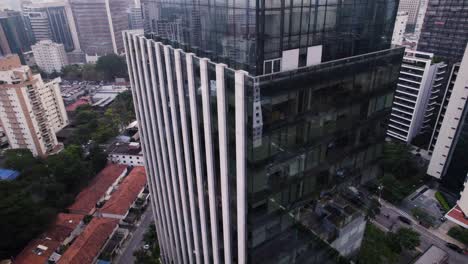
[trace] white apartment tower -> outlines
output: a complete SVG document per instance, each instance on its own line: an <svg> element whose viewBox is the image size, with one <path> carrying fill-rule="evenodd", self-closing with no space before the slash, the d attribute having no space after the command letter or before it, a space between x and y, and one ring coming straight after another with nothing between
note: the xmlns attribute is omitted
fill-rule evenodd
<svg viewBox="0 0 468 264"><path fill-rule="evenodd" d="M433 147L432 156L428 167L427 174L440 179L446 172L453 158L453 154L455 150L460 133L463 133L466 116L466 110L468 94L468 66L468 49L466 49L464 57L459 66L455 64L447 89L444 102L439 115L439 121L442 124L437 126L431 142L431 148ZM444 104L447 100L448 104Z"/></svg>
<svg viewBox="0 0 468 264"><path fill-rule="evenodd" d="M443 78L447 65L444 63L433 63L434 54L414 51L406 49L401 68L397 87L394 98L391 115L387 131L387 135L393 138L409 143L419 133L430 129L432 120L434 120L437 109L437 101L438 95L442 86Z"/></svg>
<svg viewBox="0 0 468 264"><path fill-rule="evenodd" d="M68 59L63 44L55 43L49 40L43 40L32 46L32 50L34 55L35 60L40 69L48 73L56 72L60 72L64 66L68 65Z"/></svg>
<svg viewBox="0 0 468 264"><path fill-rule="evenodd" d="M421 0L401 0L399 4L398 11L399 12L407 12L408 14L408 27L413 28L413 30L416 24Z"/></svg>
<svg viewBox="0 0 468 264"><path fill-rule="evenodd" d="M392 38L392 44L397 45L401 45L403 44L404 36L408 20L408 13L403 11L397 13L394 30Z"/></svg>
<svg viewBox="0 0 468 264"><path fill-rule="evenodd" d="M0 123L5 133L11 148L29 148L34 155L43 156L55 153L61 149L61 145L58 142L55 133L68 124L68 119L63 102L61 98L59 85L60 79L56 79L48 83L44 83L39 75L33 75L29 67L21 65L18 55L12 55L0 59Z"/></svg>

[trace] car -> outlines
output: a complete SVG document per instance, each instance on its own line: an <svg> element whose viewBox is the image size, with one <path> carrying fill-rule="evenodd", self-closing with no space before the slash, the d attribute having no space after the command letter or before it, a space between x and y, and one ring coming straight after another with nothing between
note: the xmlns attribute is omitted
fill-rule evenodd
<svg viewBox="0 0 468 264"><path fill-rule="evenodd" d="M446 246L447 248L448 246L448 248L453 250L461 254L465 253L464 252L464 250L458 246L452 243L448 243L447 241Z"/></svg>
<svg viewBox="0 0 468 264"><path fill-rule="evenodd" d="M148 250L150 247L150 245L149 244L145 244L143 247L144 250Z"/></svg>
<svg viewBox="0 0 468 264"><path fill-rule="evenodd" d="M408 225L411 225L412 223L413 222L409 219L403 216L398 216L398 219L402 222Z"/></svg>
<svg viewBox="0 0 468 264"><path fill-rule="evenodd" d="M440 218L441 223L442 222L446 222L447 219L443 216Z"/></svg>

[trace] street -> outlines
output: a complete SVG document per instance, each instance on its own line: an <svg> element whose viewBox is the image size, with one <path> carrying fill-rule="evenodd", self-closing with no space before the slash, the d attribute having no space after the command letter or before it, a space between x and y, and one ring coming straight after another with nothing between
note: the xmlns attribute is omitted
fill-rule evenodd
<svg viewBox="0 0 468 264"><path fill-rule="evenodd" d="M381 212L373 221L378 227L385 230L395 231L402 227L411 227L410 226L398 220L398 216L403 216L414 221L412 222L411 228L421 235L421 243L418 249L422 252L428 249L431 245L435 245L444 250L449 254L449 264L464 264L468 263L468 256L460 254L450 249L445 246L446 242L454 243L462 246L460 243L445 235L444 239L440 238L443 234L438 233L434 230L428 229L420 225L409 215L405 212L382 200L381 201Z"/></svg>
<svg viewBox="0 0 468 264"><path fill-rule="evenodd" d="M139 223L135 230L131 233L129 238L125 243L121 255L116 258L114 263L123 264L133 264L135 259L132 253L143 246L143 237L153 219L152 210L150 205L147 209L143 214Z"/></svg>

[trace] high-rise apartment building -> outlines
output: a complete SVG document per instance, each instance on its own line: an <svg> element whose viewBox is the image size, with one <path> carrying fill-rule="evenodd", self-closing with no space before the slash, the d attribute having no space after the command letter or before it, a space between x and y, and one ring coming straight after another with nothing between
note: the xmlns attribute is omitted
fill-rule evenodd
<svg viewBox="0 0 468 264"><path fill-rule="evenodd" d="M25 52L30 50L31 43L26 32L24 24L21 13L16 11L6 10L4 11L0 11L0 55L13 54L17 54L22 57L23 52Z"/></svg>
<svg viewBox="0 0 468 264"><path fill-rule="evenodd" d="M449 0L445 1L435 0L428 0L426 13L418 44L417 50L432 53L436 56L447 62L450 68L454 64L461 61L468 41L468 19L467 21L468 13L467 2L463 0Z"/></svg>
<svg viewBox="0 0 468 264"><path fill-rule="evenodd" d="M381 154L385 135L385 124L389 115L404 49L390 49L398 1L335 1L267 2L257 6L255 2L239 1L210 5L206 2L188 2L148 0L143 2L147 31L145 35L124 32L124 39L131 83L141 132L142 144L152 196L154 214L164 263L332 263L339 259L336 253L312 231L310 213L319 199L330 191L357 185L380 174L377 162ZM178 33L162 36L158 33L160 22L177 26Z"/></svg>
<svg viewBox="0 0 468 264"><path fill-rule="evenodd" d="M46 0L48 1L36 2L23 6L23 12L36 41L45 40L51 40L57 43L63 44L67 52L75 50L80 50L80 45L77 31L71 8L68 0Z"/></svg>
<svg viewBox="0 0 468 264"><path fill-rule="evenodd" d="M88 55L97 55L101 56L107 54L114 53L119 54L124 51L122 37L122 31L129 29L127 10L129 6L128 0L69 0L71 5L79 36L81 45L81 50Z"/></svg>
<svg viewBox="0 0 468 264"><path fill-rule="evenodd" d="M63 44L55 43L49 40L44 40L39 42L32 46L32 51L34 55L35 61L39 68L48 73L57 72L61 72L62 68L68 64L68 59Z"/></svg>
<svg viewBox="0 0 468 264"><path fill-rule="evenodd" d="M413 138L419 134L427 134L427 141L429 141L439 108L437 107L438 99L443 84L445 72L448 66L443 62L433 63L433 54L407 50L406 49L401 68L397 87L393 103L392 111L388 127L387 134L391 137L408 143L412 142Z"/></svg>
<svg viewBox="0 0 468 264"><path fill-rule="evenodd" d="M408 14L407 31L410 32L414 31L418 16L418 13L420 9L420 2L423 0L400 0L399 3L398 11L401 12L407 12Z"/></svg>
<svg viewBox="0 0 468 264"><path fill-rule="evenodd" d="M406 29L408 18L409 17L407 12L398 12L397 15L395 23L394 30L392 38L392 44L397 45L401 45L403 44L404 36Z"/></svg>
<svg viewBox="0 0 468 264"><path fill-rule="evenodd" d="M0 59L0 119L1 125L8 139L9 144L11 148L27 148L31 150L34 155L45 156L61 149L61 145L58 142L55 133L68 124L68 119L60 92L59 78L44 84L39 74L33 75L28 66L23 66L20 61L18 55L11 55Z"/></svg>
<svg viewBox="0 0 468 264"><path fill-rule="evenodd" d="M459 192L463 188L468 170L468 158L466 154L468 147L468 114L467 100L468 96L468 75L459 73L468 73L468 48L462 62L454 67L452 73L447 91L446 98L449 98L445 111L440 113L439 121L441 124L436 127L437 134L433 136L432 142L433 146L432 156L429 164L427 173L432 176L442 180L442 185L453 192Z"/></svg>

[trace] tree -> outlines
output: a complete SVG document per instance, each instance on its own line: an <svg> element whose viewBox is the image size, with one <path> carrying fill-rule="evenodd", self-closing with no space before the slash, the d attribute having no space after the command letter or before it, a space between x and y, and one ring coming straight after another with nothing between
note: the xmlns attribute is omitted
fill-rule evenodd
<svg viewBox="0 0 468 264"><path fill-rule="evenodd" d="M81 80L82 78L82 68L80 65L76 64L71 64L73 65L68 65L62 68L62 75L64 79L71 80Z"/></svg>
<svg viewBox="0 0 468 264"><path fill-rule="evenodd" d="M403 178L407 176L410 171L414 170L414 166L412 162L410 150L409 146L405 144L401 143L388 143L384 145L382 165L385 171L393 174L398 178Z"/></svg>
<svg viewBox="0 0 468 264"><path fill-rule="evenodd" d="M104 168L107 162L107 156L102 149L96 144L92 144L94 145L90 148L89 153L88 159L90 160L92 169L93 170L93 174L96 174Z"/></svg>
<svg viewBox="0 0 468 264"><path fill-rule="evenodd" d="M372 219L374 219L376 215L380 214L380 210L381 206L377 199L372 198L370 201L370 203L367 209L367 216Z"/></svg>
<svg viewBox="0 0 468 264"><path fill-rule="evenodd" d="M408 250L415 250L420 244L420 234L413 230L408 228L401 228L396 232L397 240L402 248Z"/></svg>
<svg viewBox="0 0 468 264"><path fill-rule="evenodd" d="M102 74L97 70L95 65L93 64L86 64L82 66L82 79L88 81L100 81L102 78Z"/></svg>
<svg viewBox="0 0 468 264"><path fill-rule="evenodd" d="M105 80L109 80L110 81L114 79L116 77L123 77L123 78L127 77L127 68L126 63L124 58L115 54L108 54L110 55L106 55L99 58L96 64L96 70L102 73Z"/></svg>
<svg viewBox="0 0 468 264"><path fill-rule="evenodd" d="M5 151L5 164L4 162L5 167L22 172L30 168L39 161L33 156L32 152L28 149L9 149Z"/></svg>
<svg viewBox="0 0 468 264"><path fill-rule="evenodd" d="M467 245L468 245L468 229L463 228L458 226L454 227L453 227L448 231L448 235Z"/></svg>

